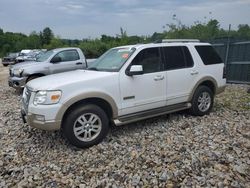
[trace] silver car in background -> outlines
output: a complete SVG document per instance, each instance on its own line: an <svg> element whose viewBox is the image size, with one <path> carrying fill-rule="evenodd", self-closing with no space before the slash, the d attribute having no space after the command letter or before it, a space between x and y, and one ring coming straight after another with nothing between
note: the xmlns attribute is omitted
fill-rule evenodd
<svg viewBox="0 0 250 188"><path fill-rule="evenodd" d="M10 67L9 72L9 86L18 89L23 87L27 82L36 78L52 74L80 69L83 69L87 67L87 62L83 53L80 48L57 48L59 49L54 49L46 52L34 61L19 63Z"/></svg>

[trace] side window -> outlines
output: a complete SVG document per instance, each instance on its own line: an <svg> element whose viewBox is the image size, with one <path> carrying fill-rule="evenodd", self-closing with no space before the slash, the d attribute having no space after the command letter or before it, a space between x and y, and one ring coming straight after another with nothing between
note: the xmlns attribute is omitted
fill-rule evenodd
<svg viewBox="0 0 250 188"><path fill-rule="evenodd" d="M80 59L78 52L75 50L68 50L60 52L54 57L60 57L62 62L69 61L74 61Z"/></svg>
<svg viewBox="0 0 250 188"><path fill-rule="evenodd" d="M194 64L193 59L190 52L186 46L182 47L185 59L186 63L186 67L193 67Z"/></svg>
<svg viewBox="0 0 250 188"><path fill-rule="evenodd" d="M150 48L144 49L138 53L136 57L133 60L131 65L142 65L144 73L147 73L158 72L162 70L161 67L161 60L158 46L157 48Z"/></svg>
<svg viewBox="0 0 250 188"><path fill-rule="evenodd" d="M184 68L185 66L185 57L184 59L182 48L178 46L179 47L163 47L163 52L165 57L166 65L166 69L169 70Z"/></svg>
<svg viewBox="0 0 250 188"><path fill-rule="evenodd" d="M204 64L207 65L223 63L222 59L220 57L217 53L212 46L195 46L195 47L201 58Z"/></svg>
<svg viewBox="0 0 250 188"><path fill-rule="evenodd" d="M187 47L183 46L173 46L171 47L163 47L163 53L165 57L165 61L166 69L168 70L183 69L181 68L192 67L193 65L193 60L191 55Z"/></svg>

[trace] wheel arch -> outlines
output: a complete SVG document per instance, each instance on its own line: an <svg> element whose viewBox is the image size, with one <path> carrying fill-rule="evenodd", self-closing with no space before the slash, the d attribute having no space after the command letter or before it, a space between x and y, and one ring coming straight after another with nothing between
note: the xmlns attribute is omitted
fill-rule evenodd
<svg viewBox="0 0 250 188"><path fill-rule="evenodd" d="M34 76L35 78L36 76L39 77L45 76L45 74L41 73L32 73L34 74L29 74L27 78L26 83L29 79L30 78Z"/></svg>
<svg viewBox="0 0 250 188"><path fill-rule="evenodd" d="M62 123L64 119L71 110L80 105L89 104L94 104L98 106L104 110L107 114L107 115L110 119L115 118L118 116L118 109L115 102L113 98L108 95L101 93L97 93L91 92L93 93L84 94L76 96L70 99L66 102L64 103L62 107L58 112L55 119L62 120Z"/></svg>
<svg viewBox="0 0 250 188"><path fill-rule="evenodd" d="M212 93L215 95L217 92L218 85L215 79L211 77L205 77L203 78L197 82L193 88L189 97L189 100L187 101L191 101L195 92L198 87L202 85L205 86L206 86L211 89Z"/></svg>

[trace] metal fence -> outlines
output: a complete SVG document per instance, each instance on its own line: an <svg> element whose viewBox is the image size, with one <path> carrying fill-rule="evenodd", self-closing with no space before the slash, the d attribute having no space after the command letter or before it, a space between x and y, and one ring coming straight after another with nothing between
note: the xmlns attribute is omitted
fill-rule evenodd
<svg viewBox="0 0 250 188"><path fill-rule="evenodd" d="M246 83L250 84L250 40L241 41L233 39L221 39L219 40L209 41L214 47L224 61L226 65L227 77L227 82L230 83Z"/></svg>

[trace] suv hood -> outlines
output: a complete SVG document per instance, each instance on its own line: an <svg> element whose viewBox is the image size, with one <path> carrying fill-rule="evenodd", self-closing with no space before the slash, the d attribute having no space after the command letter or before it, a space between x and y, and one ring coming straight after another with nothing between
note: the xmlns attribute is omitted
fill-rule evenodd
<svg viewBox="0 0 250 188"><path fill-rule="evenodd" d="M27 87L31 89L32 91L45 90L50 90L61 89L65 86L78 83L84 84L85 81L89 81L88 83L92 81L100 80L100 84L106 78L119 73L115 72L103 72L99 71L83 70L74 70L76 71L71 71L42 77L33 80L27 83Z"/></svg>

